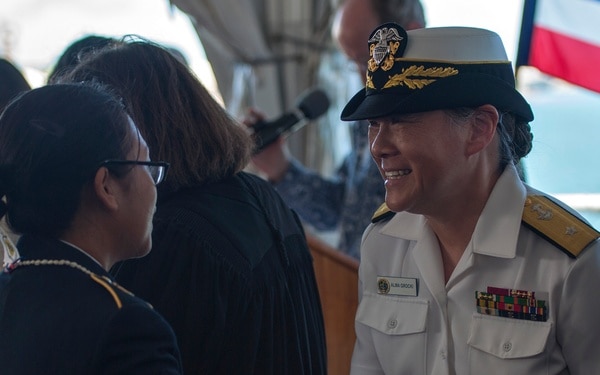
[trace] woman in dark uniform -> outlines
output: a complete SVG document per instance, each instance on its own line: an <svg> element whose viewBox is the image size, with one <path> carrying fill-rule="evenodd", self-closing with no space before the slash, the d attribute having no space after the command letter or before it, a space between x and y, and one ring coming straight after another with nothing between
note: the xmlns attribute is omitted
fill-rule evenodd
<svg viewBox="0 0 600 375"><path fill-rule="evenodd" d="M0 367L3 374L181 374L178 350L173 332L165 320L146 303L114 283L107 271L117 261L146 255L151 247L151 230L156 198L156 185L165 174L167 163L150 163L148 146L118 100L100 87L73 84L48 86L26 92L8 106L0 119L0 208L0 217L6 216L12 230L22 235L11 256L15 261L11 262L0 275Z"/></svg>

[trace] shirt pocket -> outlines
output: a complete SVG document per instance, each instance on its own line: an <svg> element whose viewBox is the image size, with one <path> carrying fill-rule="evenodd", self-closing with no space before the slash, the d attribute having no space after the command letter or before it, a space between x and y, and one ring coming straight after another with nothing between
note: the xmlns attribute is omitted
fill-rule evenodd
<svg viewBox="0 0 600 375"><path fill-rule="evenodd" d="M428 302L412 298L407 298L383 296L371 294L364 294L357 311L356 320L361 323L370 327L382 333L390 335L404 335L424 332L426 327L428 306Z"/></svg>
<svg viewBox="0 0 600 375"><path fill-rule="evenodd" d="M551 322L539 322L490 316L475 314L471 322L470 332L468 344L472 347L493 355L497 357L506 359L532 357L543 352L545 347L552 327Z"/></svg>
<svg viewBox="0 0 600 375"><path fill-rule="evenodd" d="M384 370L396 374L398 369L403 369L402 373L421 374L425 372L427 337L427 321L429 305L427 301L414 298L384 296L370 293L365 293L357 310L356 322L369 328L374 348Z"/></svg>
<svg viewBox="0 0 600 375"><path fill-rule="evenodd" d="M469 337L467 343L471 348L469 357L471 368L471 373L475 374L487 372L493 374L502 369L502 374L507 373L536 373L547 366L547 359L545 355L541 355L545 351L552 328L552 322L545 322L531 321L483 315L477 313L472 316Z"/></svg>

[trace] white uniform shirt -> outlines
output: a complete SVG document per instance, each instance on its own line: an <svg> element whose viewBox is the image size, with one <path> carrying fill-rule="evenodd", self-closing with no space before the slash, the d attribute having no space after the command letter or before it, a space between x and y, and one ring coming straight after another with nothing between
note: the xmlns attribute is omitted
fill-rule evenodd
<svg viewBox="0 0 600 375"><path fill-rule="evenodd" d="M438 241L422 216L398 212L388 221L372 224L365 230L361 250L359 301L355 324L357 339L353 353L351 374L436 375L547 374L600 374L600 245L596 240L575 259L524 225L521 220L526 195L532 193L520 181L514 167L509 166L499 179L478 221L472 238L449 280L445 283ZM476 309L476 291L486 291L488 286L534 291L536 299L545 299L548 311L547 321L531 321L480 314ZM381 276L397 281L402 277L407 284L416 283L417 296L378 294L377 279Z"/></svg>

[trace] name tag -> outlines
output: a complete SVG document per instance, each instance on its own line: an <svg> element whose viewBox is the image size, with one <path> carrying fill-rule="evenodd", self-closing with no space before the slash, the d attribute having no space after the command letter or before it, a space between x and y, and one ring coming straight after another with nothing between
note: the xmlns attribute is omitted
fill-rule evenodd
<svg viewBox="0 0 600 375"><path fill-rule="evenodd" d="M418 296L418 279L414 278L391 277L385 276L378 276L377 278L378 294L382 294L404 296Z"/></svg>

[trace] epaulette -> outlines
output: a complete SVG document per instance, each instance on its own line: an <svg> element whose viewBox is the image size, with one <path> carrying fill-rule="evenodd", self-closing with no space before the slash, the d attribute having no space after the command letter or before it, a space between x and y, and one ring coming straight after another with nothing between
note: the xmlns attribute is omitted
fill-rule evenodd
<svg viewBox="0 0 600 375"><path fill-rule="evenodd" d="M390 218L395 215L395 212L391 211L386 204L387 203L384 203L376 210L371 219L371 222L374 223Z"/></svg>
<svg viewBox="0 0 600 375"><path fill-rule="evenodd" d="M575 258L592 242L600 237L600 233L592 227L547 197L540 195L529 195L526 199L522 217L522 222L534 231L566 253L570 257Z"/></svg>

